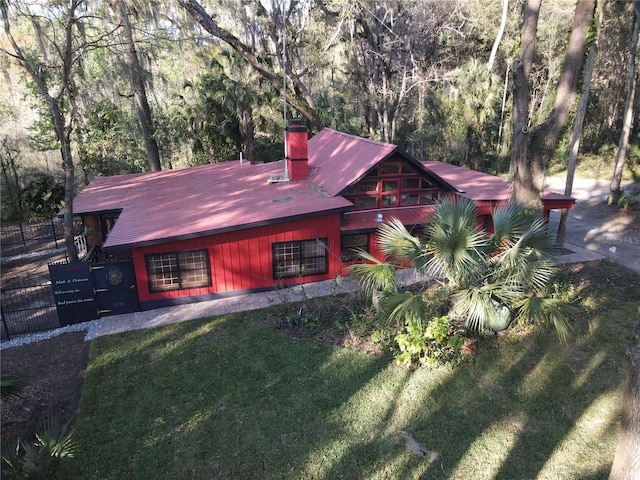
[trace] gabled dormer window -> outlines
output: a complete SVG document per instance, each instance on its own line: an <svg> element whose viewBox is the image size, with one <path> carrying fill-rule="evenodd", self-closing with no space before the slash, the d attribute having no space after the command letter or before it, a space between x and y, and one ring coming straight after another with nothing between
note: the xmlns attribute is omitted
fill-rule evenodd
<svg viewBox="0 0 640 480"><path fill-rule="evenodd" d="M386 161L373 168L357 183L346 188L341 194L346 198L352 201L356 210L361 210L407 206L426 205L434 203L439 195L439 189L420 173L413 165L405 161Z"/></svg>

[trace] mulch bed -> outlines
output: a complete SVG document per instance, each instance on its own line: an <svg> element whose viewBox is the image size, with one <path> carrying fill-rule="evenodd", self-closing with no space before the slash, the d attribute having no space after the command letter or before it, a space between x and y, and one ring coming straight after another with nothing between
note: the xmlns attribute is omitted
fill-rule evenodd
<svg viewBox="0 0 640 480"><path fill-rule="evenodd" d="M10 444L19 438L31 440L36 430L48 416L57 416L61 425L74 416L76 412L89 356L90 342L84 342L85 332L72 332L59 335L50 339L2 350L1 355L1 374L10 374L25 378L25 386L17 397L0 401L2 445Z"/></svg>

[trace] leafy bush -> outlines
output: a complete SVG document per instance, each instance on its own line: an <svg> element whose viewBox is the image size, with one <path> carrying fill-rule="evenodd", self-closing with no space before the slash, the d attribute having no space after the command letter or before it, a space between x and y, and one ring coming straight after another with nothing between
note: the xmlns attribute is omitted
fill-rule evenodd
<svg viewBox="0 0 640 480"><path fill-rule="evenodd" d="M401 364L408 365L418 364L423 365L437 363L449 363L459 361L461 357L461 350L465 340L461 330L459 330L447 315L431 319L425 326L420 322L411 323L402 329L395 337L399 352L395 356L396 361Z"/></svg>
<svg viewBox="0 0 640 480"><path fill-rule="evenodd" d="M70 420L60 427L58 417L47 417L35 433L35 442L28 442L20 438L14 443L2 446L1 461L1 471L4 478L29 478L47 478L48 473L58 459L74 457L77 445L73 439L73 432ZM18 375L3 374L0 378L0 395L3 400L19 397L21 391L27 384L26 378Z"/></svg>
<svg viewBox="0 0 640 480"><path fill-rule="evenodd" d="M628 191L623 190L617 203L619 207L626 211L639 209L640 201L640 190L636 189L632 189Z"/></svg>
<svg viewBox="0 0 640 480"><path fill-rule="evenodd" d="M361 252L361 257L368 263L355 264L349 268L363 291L381 313L387 325L405 328L396 339L401 347L402 361L413 361L423 357L427 349L425 334L427 326L421 320L441 317L446 312L452 320L463 322L469 330L480 332L485 330L502 331L514 320L526 322L553 324L561 337L566 340L571 307L558 298L554 297L552 289L556 268L553 257L556 248L546 233L546 223L516 205L496 208L492 213L493 232L478 228L476 210L472 201L462 198L456 200L444 199L437 204L432 218L424 227L426 242L410 233L399 220L393 218L379 228L377 241L386 261L382 262L366 252ZM407 266L428 277L445 285L441 306L451 307L444 312L435 312L433 301L423 292L402 291L397 272ZM434 341L443 339L434 326L430 331ZM454 351L462 345L457 341L450 345Z"/></svg>
<svg viewBox="0 0 640 480"><path fill-rule="evenodd" d="M25 187L22 191L22 199L26 208L29 212L29 216L42 217L48 217L56 214L64 206L65 189L63 179L57 177L47 172L32 169L26 174L27 182Z"/></svg>

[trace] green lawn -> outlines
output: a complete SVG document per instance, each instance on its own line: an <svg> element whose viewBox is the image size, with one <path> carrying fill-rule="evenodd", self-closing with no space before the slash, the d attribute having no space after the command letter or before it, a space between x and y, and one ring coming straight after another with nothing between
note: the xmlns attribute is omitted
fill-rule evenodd
<svg viewBox="0 0 640 480"><path fill-rule="evenodd" d="M401 479L426 478L483 479L607 479L616 444L626 364L624 350L631 340L631 329L640 318L637 276L634 283L627 280L611 298L598 285L571 292L591 311L589 328L579 324L569 344L561 345L553 332L539 332L500 341L500 348L487 348L473 365L412 370L392 365L386 359L289 336L264 324L264 312L237 314L94 339L76 426L79 454L61 465L57 479L202 479L225 478L250 479ZM427 448L443 453L445 471L408 452L391 432L406 429Z"/></svg>

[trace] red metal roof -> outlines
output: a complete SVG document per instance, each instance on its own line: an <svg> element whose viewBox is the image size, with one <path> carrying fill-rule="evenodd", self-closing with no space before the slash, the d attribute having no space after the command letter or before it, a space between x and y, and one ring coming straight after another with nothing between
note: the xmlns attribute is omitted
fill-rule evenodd
<svg viewBox="0 0 640 480"><path fill-rule="evenodd" d="M508 201L511 197L512 183L495 176L462 167L435 161L422 161L425 167L457 190L459 195L467 197L475 201ZM575 202L574 198L547 191L543 191L542 198L547 207L558 208L570 208ZM556 207L555 204L563 204Z"/></svg>
<svg viewBox="0 0 640 480"><path fill-rule="evenodd" d="M351 135L333 130L326 127L308 141L310 180L326 191L329 196L334 196L338 194L345 188L360 178L369 170L397 150L397 146Z"/></svg>
<svg viewBox="0 0 640 480"><path fill-rule="evenodd" d="M424 161L423 164L428 169L454 187L461 195L477 201L482 200L509 200L511 193L511 182L502 179L498 177L473 170L436 161Z"/></svg>
<svg viewBox="0 0 640 480"><path fill-rule="evenodd" d="M434 210L434 205L426 206L416 206L380 209L376 210L360 211L356 211L345 213L341 231L365 231L377 229L381 224L377 219L377 214L383 214L382 221L386 222L391 218L398 218L405 226L421 225L427 222L430 218Z"/></svg>
<svg viewBox="0 0 640 480"><path fill-rule="evenodd" d="M253 165L236 161L160 172L95 178L74 200L74 212L80 214L122 211L105 244L105 248L127 248L239 229L301 217L350 210L352 203L338 195L343 189L360 179L370 169L396 152L412 162L416 161L395 145L358 137L326 128L308 141L309 179L277 183L268 183L271 176L283 174L283 162ZM434 176L445 189L456 189L457 193L477 201L507 201L510 197L511 183L494 176L439 162L421 162L426 174ZM432 207L424 206L380 210L386 218L394 215L408 225L424 223ZM379 210L346 214L343 230L352 230L376 228L375 216ZM545 192L544 201L552 208L564 208L574 202L570 197Z"/></svg>
<svg viewBox="0 0 640 480"><path fill-rule="evenodd" d="M302 216L317 215L350 208L352 204L342 197L330 197L316 188L307 180L282 183L268 183L270 176L283 173L283 167L281 162L255 165L235 161L160 172L95 178L74 200L74 212L78 214L122 210L104 245L105 248L121 248L150 244L281 221Z"/></svg>

